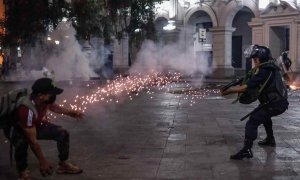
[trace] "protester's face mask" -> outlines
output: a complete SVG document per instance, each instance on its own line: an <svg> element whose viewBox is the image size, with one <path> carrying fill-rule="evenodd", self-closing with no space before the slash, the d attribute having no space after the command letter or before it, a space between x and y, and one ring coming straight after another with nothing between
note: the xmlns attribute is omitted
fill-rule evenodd
<svg viewBox="0 0 300 180"><path fill-rule="evenodd" d="M56 99L56 95L51 95L45 103L48 104L53 104L54 103Z"/></svg>

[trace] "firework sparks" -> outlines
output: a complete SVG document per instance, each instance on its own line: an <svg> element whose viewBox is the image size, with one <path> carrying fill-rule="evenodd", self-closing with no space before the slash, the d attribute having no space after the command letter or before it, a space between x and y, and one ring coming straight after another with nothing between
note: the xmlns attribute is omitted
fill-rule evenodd
<svg viewBox="0 0 300 180"><path fill-rule="evenodd" d="M298 90L300 88L295 85L290 85L289 88L290 86L291 90Z"/></svg>
<svg viewBox="0 0 300 180"><path fill-rule="evenodd" d="M182 90L175 91L171 91L171 89L175 89L179 87L180 82L181 74L179 73L172 73L170 72L166 74L156 73L145 75L141 75L141 74L124 77L119 76L115 80L107 81L106 86L93 88L91 84L87 84L86 87L92 91L86 95L81 95L77 94L74 99L68 100L66 99L61 102L60 106L69 108L83 112L87 110L89 105L101 102L106 104L111 103L119 103L124 97L133 100L137 96L141 95L141 91L146 92L150 99L153 99L155 93L153 89L156 89L160 91L164 91L176 94L175 98L182 98L186 101L192 106L198 101L196 100L202 99L208 96L213 93L218 93L218 90L215 89L195 88L189 83L183 82L184 86ZM55 117L51 113L50 116Z"/></svg>

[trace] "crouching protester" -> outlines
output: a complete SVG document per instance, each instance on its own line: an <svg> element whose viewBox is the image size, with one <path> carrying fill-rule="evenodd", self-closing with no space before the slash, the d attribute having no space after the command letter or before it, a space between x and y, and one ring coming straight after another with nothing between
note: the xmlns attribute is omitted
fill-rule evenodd
<svg viewBox="0 0 300 180"><path fill-rule="evenodd" d="M271 118L284 113L287 109L289 104L287 98L287 90L285 85L283 82L279 67L276 64L271 55L270 49L264 46L252 45L244 51L245 57L253 59L254 67L247 74L242 83L238 85L230 87L226 89L221 89L221 95L226 95L234 93L239 93L237 100L241 103L246 104L250 104L258 99L259 104L249 115L249 119L246 124L245 131L244 147L238 152L230 156L230 159L237 160L241 160L244 158L252 158L253 154L251 150L254 141L257 137L258 132L258 128L262 123L267 135L265 139L258 142L259 145L264 146L275 146L276 144L273 133L272 122Z"/></svg>
<svg viewBox="0 0 300 180"><path fill-rule="evenodd" d="M32 103L34 107L30 109L28 106L20 105L15 112L15 116L16 124L12 132L11 141L15 149L15 153L16 167L19 174L19 180L27 180L31 179L27 166L27 150L29 145L31 149L39 161L40 172L44 177L52 174L54 170L47 160L38 141L39 140L53 140L57 142L58 155L59 159L58 167L56 171L58 173L77 174L83 171L77 166L67 162L69 154L69 132L59 126L47 121L46 113L49 110L55 113L67 115L74 118L79 119L83 119L83 113L58 106L55 102L56 96L62 93L63 89L56 87L51 79L47 78L43 78L36 80L32 86L32 93L28 96L27 96Z"/></svg>

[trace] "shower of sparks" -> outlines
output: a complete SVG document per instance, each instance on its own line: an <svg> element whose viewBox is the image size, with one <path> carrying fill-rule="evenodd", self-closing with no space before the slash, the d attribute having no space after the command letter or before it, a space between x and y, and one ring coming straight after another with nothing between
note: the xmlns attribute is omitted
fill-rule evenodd
<svg viewBox="0 0 300 180"><path fill-rule="evenodd" d="M217 90L209 89L197 89L193 88L190 84L186 82L182 82L184 85L183 90L174 91L171 89L178 88L180 83L181 73L172 73L170 72L166 74L156 73L145 75L137 74L139 75L132 75L125 77L120 76L113 80L107 81L107 84L101 87L93 87L89 84L86 84L86 88L91 89L91 92L85 95L81 95L77 94L73 99L69 100L65 99L60 104L61 107L65 107L73 109L78 111L85 112L90 104L94 104L99 102L106 103L120 103L125 98L132 100L142 92L146 92L152 100L155 92L154 89L171 93L176 94L176 98L183 97L183 99L189 101L188 103L192 106L198 99L202 99L209 95L213 93L218 93ZM57 117L51 113L50 116L55 119Z"/></svg>

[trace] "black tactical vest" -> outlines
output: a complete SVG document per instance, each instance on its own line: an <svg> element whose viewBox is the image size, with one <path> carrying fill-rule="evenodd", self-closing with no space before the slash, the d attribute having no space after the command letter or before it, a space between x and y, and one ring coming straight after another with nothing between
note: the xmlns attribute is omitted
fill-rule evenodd
<svg viewBox="0 0 300 180"><path fill-rule="evenodd" d="M243 93L239 94L238 99L240 103L245 104L249 104L257 100L257 99L262 103L279 100L283 98L287 98L287 90L282 80L282 75L281 75L279 67L276 65L274 61L271 60L269 61L261 64L258 68L261 69L266 69L270 73L265 81L261 83L258 87L251 89L247 89L247 91ZM242 84L246 84L255 74L257 68L254 68L247 73L247 75Z"/></svg>
<svg viewBox="0 0 300 180"><path fill-rule="evenodd" d="M275 63L271 62L258 67L262 69L266 69L272 73L271 77L269 81L264 88L258 97L258 99L260 102L261 103L271 102L276 102L283 99L283 98L287 99L287 89L282 79L282 76L279 68Z"/></svg>

